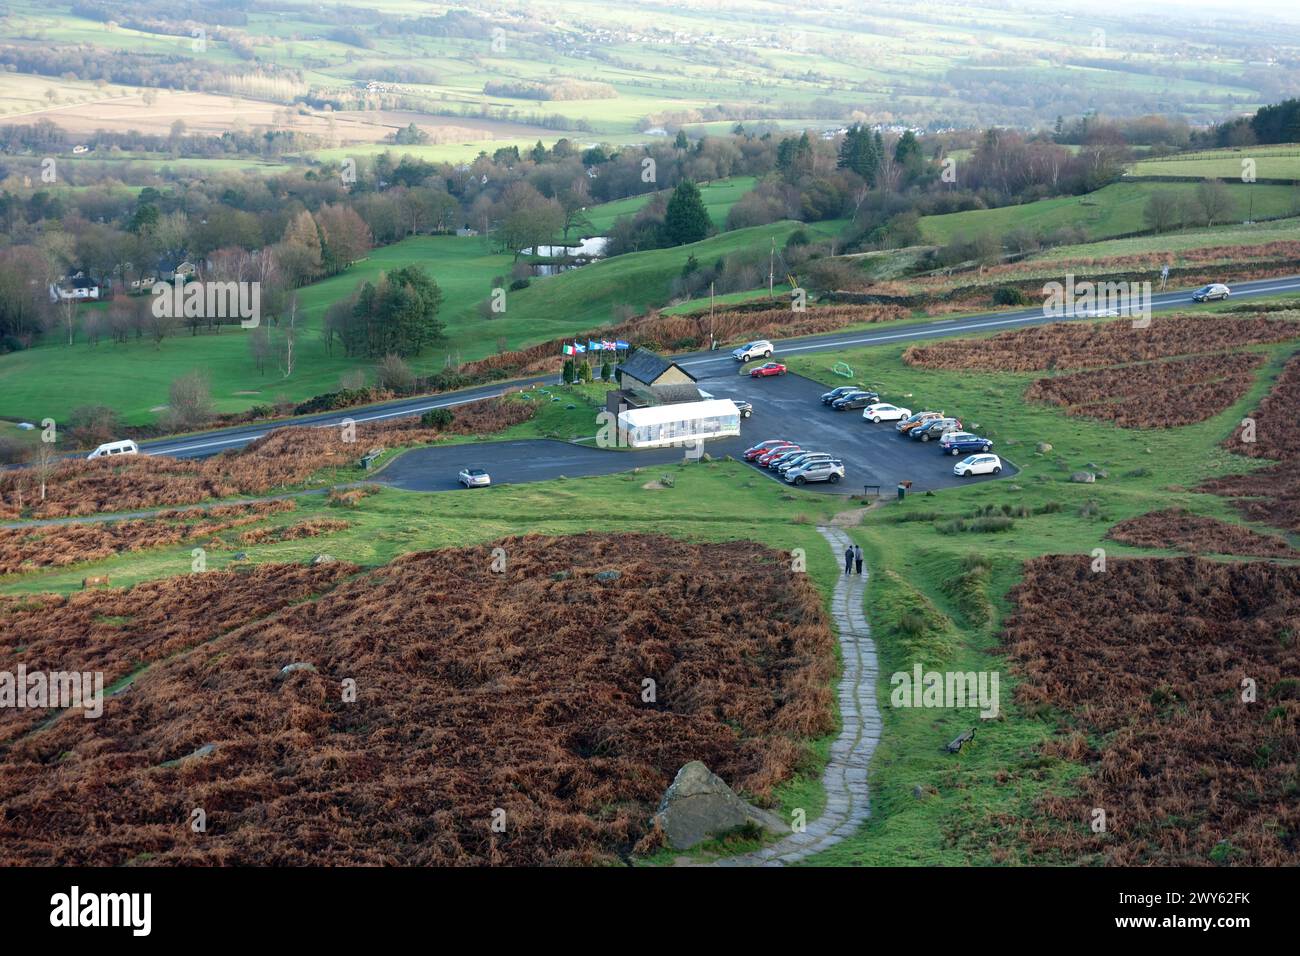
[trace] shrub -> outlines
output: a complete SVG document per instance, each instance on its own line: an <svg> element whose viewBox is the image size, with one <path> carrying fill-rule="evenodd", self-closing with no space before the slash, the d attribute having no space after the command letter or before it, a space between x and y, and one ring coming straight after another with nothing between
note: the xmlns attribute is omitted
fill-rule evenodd
<svg viewBox="0 0 1300 956"><path fill-rule="evenodd" d="M69 434L77 445L83 447L93 447L112 440L116 437L120 429L120 419L115 409L102 405L83 405L73 409L70 413L67 422Z"/></svg>
<svg viewBox="0 0 1300 956"><path fill-rule="evenodd" d="M399 393L405 392L411 389L415 376L405 361L399 356L395 354L387 354L376 364L377 381L381 387Z"/></svg>
<svg viewBox="0 0 1300 956"><path fill-rule="evenodd" d="M447 408L435 408L422 413L420 420L422 425L429 428L438 429L445 429L452 424L454 417L453 412Z"/></svg>
<svg viewBox="0 0 1300 956"><path fill-rule="evenodd" d="M1011 286L1002 286L995 290L992 297L993 303L997 305L1014 306L1022 306L1027 304L1028 300L1022 291L1015 287Z"/></svg>

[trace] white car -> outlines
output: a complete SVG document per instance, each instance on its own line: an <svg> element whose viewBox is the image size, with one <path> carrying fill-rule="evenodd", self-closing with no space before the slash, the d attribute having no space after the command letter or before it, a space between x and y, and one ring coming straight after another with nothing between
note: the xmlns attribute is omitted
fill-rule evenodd
<svg viewBox="0 0 1300 956"><path fill-rule="evenodd" d="M766 359L771 357L774 351L772 343L767 340L758 340L739 347L732 352L734 358L741 362L747 362L755 358L761 358Z"/></svg>
<svg viewBox="0 0 1300 956"><path fill-rule="evenodd" d="M490 475L483 469L479 468L466 468L461 470L458 476L458 480L465 488L490 486L491 482Z"/></svg>
<svg viewBox="0 0 1300 956"><path fill-rule="evenodd" d="M905 419L911 416L912 412L908 409L900 407L887 403L876 403L866 407L863 412L863 419L878 423L882 421L891 420L897 421Z"/></svg>
<svg viewBox="0 0 1300 956"><path fill-rule="evenodd" d="M1229 298L1230 294L1230 289L1227 285L1220 283L1215 283L1202 287L1192 294L1192 300L1196 302L1206 302L1218 299L1225 300Z"/></svg>
<svg viewBox="0 0 1300 956"><path fill-rule="evenodd" d="M86 457L91 460L100 458L124 455L135 455L139 453L138 445L133 440L121 440L100 445Z"/></svg>
<svg viewBox="0 0 1300 956"><path fill-rule="evenodd" d="M1002 463L998 455L990 454L975 454L965 458L953 466L953 474L959 477L966 477L978 474L999 474L1002 470Z"/></svg>

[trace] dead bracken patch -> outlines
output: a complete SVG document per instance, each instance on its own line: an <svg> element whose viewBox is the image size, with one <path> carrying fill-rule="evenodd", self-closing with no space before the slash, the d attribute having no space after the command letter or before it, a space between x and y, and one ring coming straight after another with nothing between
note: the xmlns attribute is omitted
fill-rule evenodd
<svg viewBox="0 0 1300 956"><path fill-rule="evenodd" d="M151 518L0 529L0 575L21 573L43 568L60 567L108 558L118 554L155 548L186 541L204 543L220 532L258 522L275 513L293 510L296 504L292 500L280 499L246 504L168 511Z"/></svg>
<svg viewBox="0 0 1300 956"><path fill-rule="evenodd" d="M1025 393L1025 398L1064 407L1068 415L1115 422L1123 428L1172 428L1207 420L1242 398L1253 385L1255 372L1264 364L1265 356L1255 353L1207 355L1077 372L1036 380Z"/></svg>
<svg viewBox="0 0 1300 956"><path fill-rule="evenodd" d="M452 424L444 429L425 428L416 418L358 424L355 441L345 441L340 428L288 427L276 430L239 451L200 460L187 460L145 455L94 460L68 459L60 462L48 480L45 501L40 500L40 481L32 468L0 472L0 517L15 519L27 509L33 517L50 518L186 504L241 494L259 494L302 482L319 469L354 465L368 447L427 443L449 434L487 434L532 418L536 408L528 402L492 399L456 407Z"/></svg>
<svg viewBox="0 0 1300 956"><path fill-rule="evenodd" d="M169 643L130 649L125 657L154 662L129 693L111 699L100 719L61 718L0 748L0 865L28 864L589 864L624 856L645 834L657 800L682 764L701 759L732 785L761 799L808 758L807 741L833 730L833 641L820 596L804 575L791 573L787 556L748 542L694 545L660 536L591 534L564 538L532 536L405 556L369 574L346 579L316 599L264 612L232 630L189 624ZM110 638L83 627L96 614L143 613L119 594L77 595L83 620L48 625L64 644L39 656L67 668L95 665ZM34 658L6 614L1 667ZM241 575L228 575L221 590L240 607L264 603L265 597L241 595ZM158 582L180 599L211 574ZM193 808L205 809L207 832L196 835L188 825ZM355 680L356 702L343 702L344 680ZM337 564L296 572L340 576ZM505 551L505 571L492 571L497 546Z"/></svg>
<svg viewBox="0 0 1300 956"><path fill-rule="evenodd" d="M1281 342L1300 336L1300 323L1264 318L1234 319L1218 316L1206 318L1178 317L1154 317L1147 328L1134 328L1132 321L1124 318L1099 323L1061 322L1000 333L988 338L957 339L923 346L910 346L902 355L908 365L927 368L1023 372L1047 369L1086 369L1182 356L1211 354L1249 346Z"/></svg>
<svg viewBox="0 0 1300 956"><path fill-rule="evenodd" d="M992 840L1034 862L1063 861L1117 865L1300 864L1300 804L1295 795L1297 761L1300 757L1300 646L1296 622L1300 617L1300 567L1259 562L1221 563L1195 558L1111 560L1104 573L1093 573L1089 556L1046 556L1026 562L1023 581L1010 593L1014 606L1002 639L1021 679L1015 695L1021 707L1061 713L1060 735L1045 747L1045 755L1086 765L1076 793L1049 795L1029 817L999 819ZM1105 833L1093 832L1094 809L1105 810ZM1255 702L1242 701L1248 687L1255 688Z"/></svg>
<svg viewBox="0 0 1300 956"><path fill-rule="evenodd" d="M1245 518L1300 533L1300 475L1295 467L1300 460L1300 440L1295 433L1296 416L1300 413L1300 354L1290 358L1267 395L1222 444L1230 451L1247 457L1279 460L1280 464L1246 473L1210 479L1200 485L1197 490L1239 499L1233 504Z"/></svg>
<svg viewBox="0 0 1300 956"><path fill-rule="evenodd" d="M1137 547L1173 549L1196 554L1218 554L1273 558L1300 558L1300 553L1291 548L1283 538L1256 532L1244 527L1175 508L1134 517L1114 525L1105 536L1109 539Z"/></svg>

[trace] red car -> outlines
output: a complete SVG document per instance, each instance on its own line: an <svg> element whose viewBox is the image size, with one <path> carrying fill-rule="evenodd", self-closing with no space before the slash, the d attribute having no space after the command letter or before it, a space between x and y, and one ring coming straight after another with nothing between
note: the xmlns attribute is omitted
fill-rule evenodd
<svg viewBox="0 0 1300 956"><path fill-rule="evenodd" d="M744 452L743 457L745 461L753 461L760 455L777 447L793 444L786 440L777 439L764 441Z"/></svg>
<svg viewBox="0 0 1300 956"><path fill-rule="evenodd" d="M800 446L792 443L779 446L762 453L755 459L756 463L765 467L769 464L772 459L789 451L799 450Z"/></svg>
<svg viewBox="0 0 1300 956"><path fill-rule="evenodd" d="M785 374L787 370L786 366L780 363L774 362L768 362L749 371L750 377L761 377L779 375Z"/></svg>

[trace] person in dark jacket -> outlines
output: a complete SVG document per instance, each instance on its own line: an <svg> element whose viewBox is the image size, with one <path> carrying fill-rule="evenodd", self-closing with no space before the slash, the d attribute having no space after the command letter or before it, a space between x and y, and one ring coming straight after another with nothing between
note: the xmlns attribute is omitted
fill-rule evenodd
<svg viewBox="0 0 1300 956"><path fill-rule="evenodd" d="M855 555L854 548L851 544L845 551L845 574L851 573L853 563Z"/></svg>
<svg viewBox="0 0 1300 956"><path fill-rule="evenodd" d="M861 547L855 545L853 549L854 553L854 558L856 566L856 573L860 575L862 574L863 566L863 553Z"/></svg>

